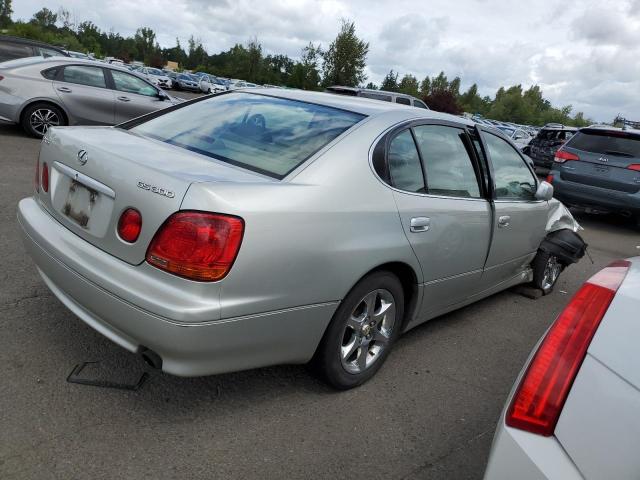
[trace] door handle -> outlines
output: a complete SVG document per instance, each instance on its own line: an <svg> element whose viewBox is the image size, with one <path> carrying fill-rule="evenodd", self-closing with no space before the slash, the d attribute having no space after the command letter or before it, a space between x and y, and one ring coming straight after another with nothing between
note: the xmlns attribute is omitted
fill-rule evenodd
<svg viewBox="0 0 640 480"><path fill-rule="evenodd" d="M73 91L70 88L66 87L58 87L57 90L61 92L70 93Z"/></svg>
<svg viewBox="0 0 640 480"><path fill-rule="evenodd" d="M410 222L410 231L416 233L428 231L430 227L430 218L426 217L413 217Z"/></svg>
<svg viewBox="0 0 640 480"><path fill-rule="evenodd" d="M130 100L130 98L125 96L120 96L116 98L119 100L125 102L129 102Z"/></svg>
<svg viewBox="0 0 640 480"><path fill-rule="evenodd" d="M500 216L498 219L498 227L500 228L504 228L509 226L510 224L510 216L504 215L506 216Z"/></svg>

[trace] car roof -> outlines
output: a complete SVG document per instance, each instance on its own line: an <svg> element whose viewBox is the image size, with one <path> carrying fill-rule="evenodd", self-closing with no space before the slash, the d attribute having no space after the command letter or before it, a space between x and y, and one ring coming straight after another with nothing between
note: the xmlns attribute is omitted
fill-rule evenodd
<svg viewBox="0 0 640 480"><path fill-rule="evenodd" d="M247 88L242 90L247 92L317 104L371 116L385 113L390 111L404 113L407 120L417 118L446 120L473 126L474 122L464 118L448 114L390 102L383 102L378 100L355 96L343 95L338 95L326 92L321 92L293 89L269 88Z"/></svg>
<svg viewBox="0 0 640 480"><path fill-rule="evenodd" d="M615 127L610 125L589 125L591 126L581 128L579 131L591 131L596 130L600 131L623 132L630 133L636 135L640 135L640 129L626 128Z"/></svg>
<svg viewBox="0 0 640 480"><path fill-rule="evenodd" d="M361 92L393 95L399 97L403 97L413 99L420 100L413 96L408 94L403 93L384 90L363 88L359 87L351 87L347 86L333 85L335 86L330 86L325 89L326 91L331 92L337 93L344 92L350 92L354 94L354 95Z"/></svg>
<svg viewBox="0 0 640 480"><path fill-rule="evenodd" d="M18 43L31 45L49 48L56 50L65 55L66 55L63 48L39 41L21 37L17 37L8 35L0 35L0 42L3 41L14 43Z"/></svg>

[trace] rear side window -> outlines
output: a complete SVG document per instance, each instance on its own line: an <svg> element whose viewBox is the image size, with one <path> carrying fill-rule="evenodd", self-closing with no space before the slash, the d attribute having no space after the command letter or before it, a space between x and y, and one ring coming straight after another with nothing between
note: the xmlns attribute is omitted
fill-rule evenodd
<svg viewBox="0 0 640 480"><path fill-rule="evenodd" d="M437 125L414 126L414 133L425 167L427 179L428 194L469 198L480 198L480 190L476 174L464 140L466 135L463 129Z"/></svg>
<svg viewBox="0 0 640 480"><path fill-rule="evenodd" d="M96 87L106 88L106 83L103 70L99 67L84 66L78 65L64 67L62 80L65 82L89 86Z"/></svg>
<svg viewBox="0 0 640 480"><path fill-rule="evenodd" d="M388 157L388 161L391 184L398 189L415 193L426 193L423 173L419 155L410 130L405 130L392 139L389 146Z"/></svg>
<svg viewBox="0 0 640 480"><path fill-rule="evenodd" d="M41 72L42 76L50 80L54 80L56 77L58 72L58 68L51 68Z"/></svg>
<svg viewBox="0 0 640 480"><path fill-rule="evenodd" d="M238 166L279 179L283 178L319 150L364 118L361 114L293 100L240 92L236 92L210 98L171 111L133 127L131 131L153 138Z"/></svg>
<svg viewBox="0 0 640 480"><path fill-rule="evenodd" d="M410 105L410 99L403 97L396 97L396 103L402 104L405 105Z"/></svg>
<svg viewBox="0 0 640 480"><path fill-rule="evenodd" d="M575 135L567 146L581 150L595 153L633 158L640 158L640 137L621 132L592 131L586 130L582 130Z"/></svg>

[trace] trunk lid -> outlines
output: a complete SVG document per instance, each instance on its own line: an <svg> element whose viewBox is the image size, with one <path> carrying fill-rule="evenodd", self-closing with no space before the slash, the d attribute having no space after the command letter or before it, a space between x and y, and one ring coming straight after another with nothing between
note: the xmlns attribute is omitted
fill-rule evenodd
<svg viewBox="0 0 640 480"><path fill-rule="evenodd" d="M178 211L189 186L195 182L273 182L273 179L226 164L196 153L114 127L67 127L51 130L43 142L40 154L40 169L46 161L49 169L49 192L40 189L39 199L48 211L64 226L93 245L131 264L138 264L144 261L148 245L158 229L171 214ZM121 213L128 208L136 208L142 215L142 230L137 241L131 244L124 241L117 235L117 226ZM215 205L202 205L202 210L215 210Z"/></svg>
<svg viewBox="0 0 640 480"><path fill-rule="evenodd" d="M640 189L640 171L628 168L632 165L640 165L640 136L623 132L592 129L583 129L562 149L578 156L579 160L567 162L561 170L561 178L573 182L629 193L637 193Z"/></svg>

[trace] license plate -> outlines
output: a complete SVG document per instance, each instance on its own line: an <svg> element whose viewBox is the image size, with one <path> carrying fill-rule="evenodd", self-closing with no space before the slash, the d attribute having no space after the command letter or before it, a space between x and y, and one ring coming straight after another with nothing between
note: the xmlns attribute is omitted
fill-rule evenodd
<svg viewBox="0 0 640 480"><path fill-rule="evenodd" d="M82 227L87 228L91 215L91 211L97 200L99 193L78 182L73 179L62 210L63 214Z"/></svg>
<svg viewBox="0 0 640 480"><path fill-rule="evenodd" d="M594 170L597 175L602 176L609 176L610 170L611 169L607 166L599 165L594 165Z"/></svg>

